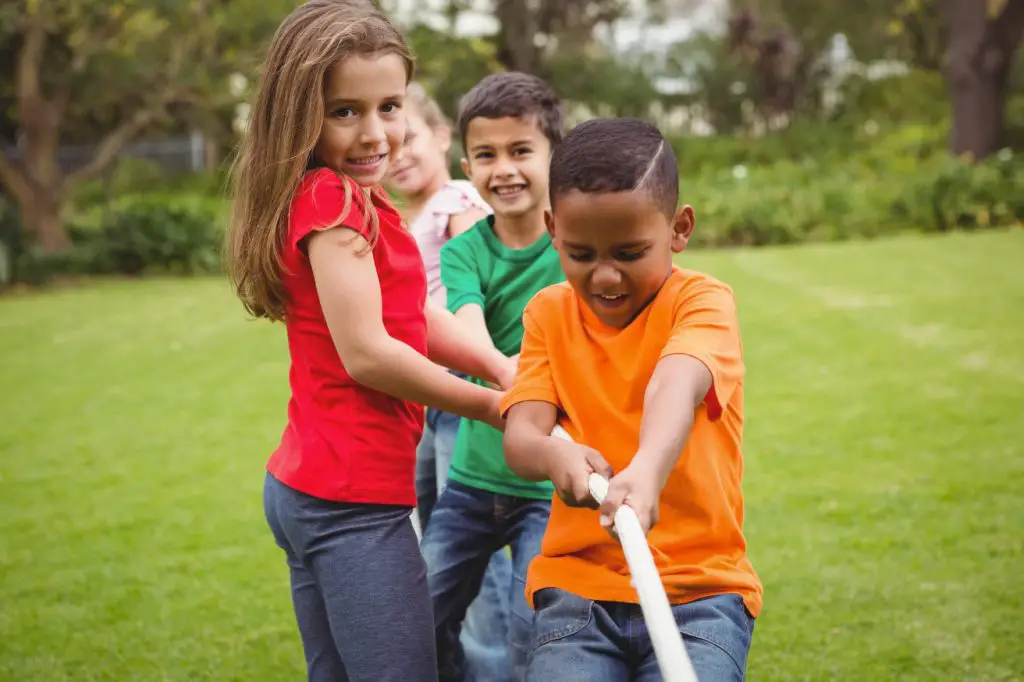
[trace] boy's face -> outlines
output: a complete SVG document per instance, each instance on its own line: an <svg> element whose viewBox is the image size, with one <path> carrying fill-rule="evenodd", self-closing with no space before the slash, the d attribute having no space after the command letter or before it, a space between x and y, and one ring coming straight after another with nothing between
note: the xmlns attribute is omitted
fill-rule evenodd
<svg viewBox="0 0 1024 682"><path fill-rule="evenodd" d="M469 122L466 135L466 157L462 161L462 168L484 200L491 206L497 217L516 218L546 207L548 191L548 171L551 149L550 143L532 116L525 118L508 117L495 119L476 117Z"/></svg>
<svg viewBox="0 0 1024 682"><path fill-rule="evenodd" d="M689 205L680 208L672 218L666 216L644 190L603 193L585 193L575 190L558 198L555 210L544 215L568 281L601 322L613 328L626 328L654 298L672 270L672 254L684 251L694 226L694 213Z"/></svg>

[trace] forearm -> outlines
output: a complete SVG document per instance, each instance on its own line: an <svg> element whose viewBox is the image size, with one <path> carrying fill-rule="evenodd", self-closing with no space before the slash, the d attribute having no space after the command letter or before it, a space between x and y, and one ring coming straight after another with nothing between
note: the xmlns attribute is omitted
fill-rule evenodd
<svg viewBox="0 0 1024 682"><path fill-rule="evenodd" d="M529 481L542 481L550 479L549 460L553 453L551 431L556 423L557 411L553 405L535 403L517 405L512 408L529 414L510 414L503 441L506 462L511 470L518 476Z"/></svg>
<svg viewBox="0 0 1024 682"><path fill-rule="evenodd" d="M550 479L548 460L548 445L552 437L544 434L537 430L519 428L512 431L506 430L504 444L506 461L511 471L521 478L528 481L545 481Z"/></svg>
<svg viewBox="0 0 1024 682"><path fill-rule="evenodd" d="M692 430L696 410L710 386L710 374L702 364L692 357L680 355L666 357L660 361L645 392L643 413L638 450L632 463L647 468L656 476L660 485L664 485L677 462Z"/></svg>
<svg viewBox="0 0 1024 682"><path fill-rule="evenodd" d="M449 368L505 387L510 383L514 370L514 365L505 356L495 349L489 338L484 342L475 334L469 333L470 329L448 311L430 304L427 308L428 338L428 356L435 362Z"/></svg>
<svg viewBox="0 0 1024 682"><path fill-rule="evenodd" d="M425 358L406 344L387 336L372 345L346 368L358 383L401 399L423 404L475 420L489 421L489 407L494 399L494 391L457 378L438 365Z"/></svg>

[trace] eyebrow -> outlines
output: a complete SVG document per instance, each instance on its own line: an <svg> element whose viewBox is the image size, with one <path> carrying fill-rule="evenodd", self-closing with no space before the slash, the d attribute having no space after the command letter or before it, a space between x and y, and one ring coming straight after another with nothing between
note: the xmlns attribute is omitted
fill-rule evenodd
<svg viewBox="0 0 1024 682"><path fill-rule="evenodd" d="M634 241L630 242L625 242L612 245L611 249L628 249L645 247L649 245L650 241ZM562 245L569 248L582 249L591 249L595 247L587 244L582 244L563 240Z"/></svg>
<svg viewBox="0 0 1024 682"><path fill-rule="evenodd" d="M533 144L534 140L525 138L523 139L519 139L508 143L504 146L516 146ZM476 151L495 148L497 145L486 143L480 143L482 144L475 145L471 147L471 151Z"/></svg>
<svg viewBox="0 0 1024 682"><path fill-rule="evenodd" d="M326 107L331 108L342 105L346 105L350 106L364 104L366 100L364 100L340 97L326 101ZM396 94L385 97L381 99L382 102L395 101L401 101L403 98L403 94L397 92Z"/></svg>

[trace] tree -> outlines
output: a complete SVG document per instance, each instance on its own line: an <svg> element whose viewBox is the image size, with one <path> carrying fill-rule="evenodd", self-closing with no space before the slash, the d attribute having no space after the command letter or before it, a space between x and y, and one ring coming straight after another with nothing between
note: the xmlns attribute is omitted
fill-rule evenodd
<svg viewBox="0 0 1024 682"><path fill-rule="evenodd" d="M0 95L13 101L17 132L0 141L5 147L17 145L19 159L0 155L0 182L17 202L24 227L44 252L60 252L71 245L61 222L61 208L74 185L101 175L117 158L124 146L166 115L170 108L209 108L219 106L231 96L225 80L235 71L248 72L249 59L293 2L226 2L222 0L162 0L110 2L103 0L20 0L0 8L0 39L15 50L14 82L0 85L10 91ZM90 160L66 175L57 161L63 137L83 126L102 133Z"/></svg>
<svg viewBox="0 0 1024 682"><path fill-rule="evenodd" d="M948 48L945 72L952 106L952 125L950 133L950 149L955 154L980 159L994 152L998 147L1003 129L1010 69L1024 32L1024 0L941 0L947 26L958 30L948 30Z"/></svg>

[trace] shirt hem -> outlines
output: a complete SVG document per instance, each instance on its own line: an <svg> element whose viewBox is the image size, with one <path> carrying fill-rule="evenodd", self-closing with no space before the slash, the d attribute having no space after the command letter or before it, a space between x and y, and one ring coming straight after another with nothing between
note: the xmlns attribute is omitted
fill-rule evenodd
<svg viewBox="0 0 1024 682"><path fill-rule="evenodd" d="M463 485L492 493L524 498L551 501L555 490L552 485L548 484L544 487L536 486L528 483L519 486L496 482L464 472L451 466L449 473L449 478Z"/></svg>
<svg viewBox="0 0 1024 682"><path fill-rule="evenodd" d="M502 416L507 416L508 411L517 404L530 401L538 401L550 403L561 411L561 406L555 393L547 389L541 388L526 387L519 389L513 387L505 396L501 401L500 408Z"/></svg>
<svg viewBox="0 0 1024 682"><path fill-rule="evenodd" d="M408 507L413 509L416 505L415 490L400 493L393 490L360 488L351 488L340 490L318 485L276 471L269 462L265 470L280 483L301 493L315 498L333 502L360 504L375 504Z"/></svg>
<svg viewBox="0 0 1024 682"><path fill-rule="evenodd" d="M612 602L632 604L639 604L639 599L634 587L618 588L590 583L581 583L577 580L562 582L555 580L529 579L526 591L526 599L531 608L535 608L534 599L537 592L547 588L557 588L588 600L598 602ZM690 603L704 598L729 594L736 594L742 598L748 611L755 618L759 615L763 604L763 599L760 592L741 588L737 586L722 586L722 587L695 589L689 591L683 596L669 597L670 604L675 605Z"/></svg>

